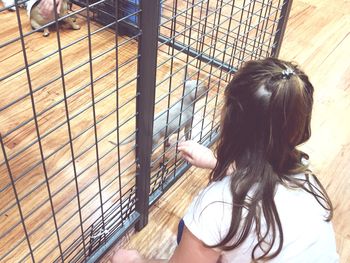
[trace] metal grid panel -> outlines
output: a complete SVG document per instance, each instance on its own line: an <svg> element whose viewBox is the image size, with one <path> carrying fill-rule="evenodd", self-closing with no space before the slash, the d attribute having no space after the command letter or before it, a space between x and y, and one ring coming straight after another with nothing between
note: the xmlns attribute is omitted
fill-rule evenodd
<svg viewBox="0 0 350 263"><path fill-rule="evenodd" d="M12 14L5 8L1 8L0 23L9 27L0 33L1 62L0 77L1 101L0 105L1 141L0 172L0 261L37 262L83 262L113 235L118 230L134 223L138 217L135 211L135 173L136 169L135 145L130 149L119 147L119 143L135 133L137 68L138 54L138 36L117 38L110 26L118 30L115 20L107 26L102 26L92 21L92 9L104 4L105 0L91 4L87 2L82 8L75 5L65 18L75 16L82 29L73 32L68 29L57 30L58 23L52 22L51 36L45 39L39 31L31 29L25 10L19 8Z"/></svg>
<svg viewBox="0 0 350 263"><path fill-rule="evenodd" d="M212 144L218 133L221 109L223 101L223 91L235 71L244 61L266 57L274 55L277 46L276 37L282 29L278 27L279 19L283 19L282 10L288 3L280 1L226 0L163 0L159 35L156 95L155 105L156 113L167 111L167 124L172 121L170 116L171 106L184 100L184 82L188 80L197 80L199 85L204 84L208 89L206 96L197 102L193 111L193 122L191 128L191 139L207 145ZM176 149L178 141L184 139L183 132L176 131L166 136L174 138L170 147L165 147L162 142L155 145L153 156L153 171L151 178L150 202L153 203L188 167L178 156Z"/></svg>
<svg viewBox="0 0 350 263"><path fill-rule="evenodd" d="M242 62L247 60L274 55L274 50L276 46L275 37L279 31L277 27L279 20L284 18L281 14L282 8L289 3L281 1L238 0L234 1L224 0L219 1L205 0L194 0L196 1L184 0L180 1L164 0L162 8L162 21L160 31L161 41L191 55L226 68L235 67L239 67Z"/></svg>

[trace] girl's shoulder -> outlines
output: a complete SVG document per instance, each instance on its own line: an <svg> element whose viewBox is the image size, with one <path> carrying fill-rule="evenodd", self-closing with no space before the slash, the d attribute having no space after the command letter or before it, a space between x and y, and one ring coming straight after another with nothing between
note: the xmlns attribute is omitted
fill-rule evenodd
<svg viewBox="0 0 350 263"><path fill-rule="evenodd" d="M198 199L207 202L224 202L224 203L228 202L232 203L232 196L230 188L231 183L230 180L230 176L225 176L222 180L218 181L215 181L211 183L205 188L202 190L198 196Z"/></svg>
<svg viewBox="0 0 350 263"><path fill-rule="evenodd" d="M227 228L230 224L232 207L232 199L230 189L230 178L226 177L219 181L213 182L201 191L195 199L191 203L183 219L187 228L200 240L204 242L205 244L210 246L215 245L220 242L222 236L224 236L227 232Z"/></svg>

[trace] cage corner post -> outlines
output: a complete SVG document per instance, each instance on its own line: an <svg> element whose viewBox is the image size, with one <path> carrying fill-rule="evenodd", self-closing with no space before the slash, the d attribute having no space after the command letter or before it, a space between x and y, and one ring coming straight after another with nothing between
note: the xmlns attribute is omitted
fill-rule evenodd
<svg viewBox="0 0 350 263"><path fill-rule="evenodd" d="M283 39L287 24L292 4L293 0L283 0L283 1L280 18L278 22L277 29L274 41L274 44L272 48L271 55L271 56L276 57L278 58L281 47Z"/></svg>
<svg viewBox="0 0 350 263"><path fill-rule="evenodd" d="M150 166L152 150L153 124L156 75L157 49L158 39L159 18L160 0L140 0L141 17L140 24L141 34L139 42L139 52L138 71L139 77L137 83L137 114L136 123L138 130L136 137L137 148L136 149L136 156L138 164L136 182L136 211L140 214L140 218L135 227L138 232L148 223L149 207L150 178L151 168Z"/></svg>

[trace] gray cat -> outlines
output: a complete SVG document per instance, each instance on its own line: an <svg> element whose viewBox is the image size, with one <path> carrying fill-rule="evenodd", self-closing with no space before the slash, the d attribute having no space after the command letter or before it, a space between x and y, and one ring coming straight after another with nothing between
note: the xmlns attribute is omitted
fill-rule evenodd
<svg viewBox="0 0 350 263"><path fill-rule="evenodd" d="M169 107L169 109L158 114L154 117L153 132L153 147L163 138L166 146L169 146L169 137L176 132L180 131L184 129L186 141L187 139L188 141L193 119L193 114L195 103L205 95L208 89L202 84L197 87L197 80L190 80L185 83L184 97ZM133 137L120 144L123 145L135 140L135 137ZM180 121L180 114L181 116L181 124ZM114 144L116 143L110 142Z"/></svg>

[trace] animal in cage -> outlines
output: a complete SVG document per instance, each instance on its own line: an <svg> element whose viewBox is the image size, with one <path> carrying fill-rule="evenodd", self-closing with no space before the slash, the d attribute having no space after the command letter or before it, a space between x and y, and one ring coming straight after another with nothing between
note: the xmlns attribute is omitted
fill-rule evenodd
<svg viewBox="0 0 350 263"><path fill-rule="evenodd" d="M193 115L195 104L197 101L204 97L208 90L206 86L202 82L197 86L197 80L191 80L185 82L184 93L183 98L172 105L166 110L158 114L154 117L153 132L153 148L163 137L165 146L170 146L169 141L169 137L173 134L184 129L186 139L189 139L189 136L194 115ZM127 144L135 140L134 136L129 139L121 143L121 145ZM116 143L110 142L114 144Z"/></svg>
<svg viewBox="0 0 350 263"><path fill-rule="evenodd" d="M39 1L38 1L31 7L27 7L31 10L29 11L30 15L30 22L33 29L38 29L55 20L54 16L51 18L46 18L42 16L40 12L38 7ZM63 20L63 21L68 24L71 28L75 30L79 30L80 28L76 21L76 17L75 15L71 15L67 17ZM58 15L58 17L62 17L69 14L68 11L68 7L69 5L68 0L62 0L60 11ZM44 28L43 36L45 37L49 36L50 33L48 27Z"/></svg>
<svg viewBox="0 0 350 263"><path fill-rule="evenodd" d="M184 94L183 98L170 106L169 110L164 111L156 115L154 119L153 132L153 145L156 145L163 137L166 146L170 146L169 141L169 136L176 132L180 131L184 128L185 138L189 139L191 128L192 123L194 116L194 110L195 104L199 99L203 98L207 91L207 87L202 84L197 86L197 80L192 80L185 83Z"/></svg>

